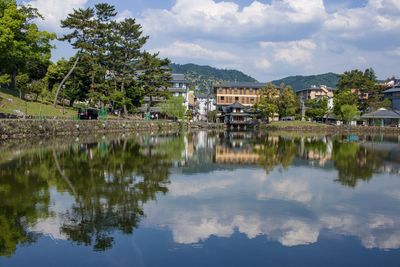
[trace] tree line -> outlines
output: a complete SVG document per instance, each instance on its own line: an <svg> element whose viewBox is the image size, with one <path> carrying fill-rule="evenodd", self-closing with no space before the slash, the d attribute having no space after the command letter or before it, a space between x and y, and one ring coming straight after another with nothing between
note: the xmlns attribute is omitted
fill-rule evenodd
<svg viewBox="0 0 400 267"><path fill-rule="evenodd" d="M284 84L278 87L271 83L262 88L260 94L260 102L256 104L255 109L259 111L262 117L271 118L278 115L280 118L285 117L294 117L297 119L301 119L303 108L305 118L312 119L318 119L331 117L348 122L352 121L360 114L374 111L380 108L391 108L391 101L384 98L384 94L385 86L378 83L377 78L373 69L371 68L362 71L357 69L348 71L341 75L333 98L333 108L329 108L328 101L328 97L324 97L312 99L300 99L291 87Z"/></svg>
<svg viewBox="0 0 400 267"><path fill-rule="evenodd" d="M168 87L171 77L170 63L169 59L160 58L158 54L150 53L142 49L150 37L144 35L141 26L132 18L118 20L115 7L106 3L97 4L93 7L76 9L60 22L65 34L58 37L53 33L39 30L35 21L42 18L38 10L27 5L18 5L15 0L0 0L0 84L18 92L21 98L30 95L35 101L39 97L56 104L67 99L71 106L77 101L89 101L89 104L121 111L127 113L136 109L142 102L145 96L149 97L151 102L154 96L168 96L165 90L159 89ZM53 42L55 40L69 42L76 54L70 58L63 58L54 63L50 61Z"/></svg>

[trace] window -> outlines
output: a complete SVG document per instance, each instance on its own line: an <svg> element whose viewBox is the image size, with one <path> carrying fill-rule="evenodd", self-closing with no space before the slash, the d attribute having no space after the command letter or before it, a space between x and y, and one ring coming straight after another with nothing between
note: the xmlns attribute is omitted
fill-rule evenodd
<svg viewBox="0 0 400 267"><path fill-rule="evenodd" d="M242 97L242 103L245 103L245 97Z"/></svg>
<svg viewBox="0 0 400 267"><path fill-rule="evenodd" d="M232 97L230 95L229 99L229 103L232 103Z"/></svg>
<svg viewBox="0 0 400 267"><path fill-rule="evenodd" d="M254 97L251 97L250 99L250 103L254 103Z"/></svg>
<svg viewBox="0 0 400 267"><path fill-rule="evenodd" d="M235 97L235 101L239 101L239 97Z"/></svg>
<svg viewBox="0 0 400 267"><path fill-rule="evenodd" d="M220 97L221 101L224 101L226 99L224 98L226 97L222 96Z"/></svg>

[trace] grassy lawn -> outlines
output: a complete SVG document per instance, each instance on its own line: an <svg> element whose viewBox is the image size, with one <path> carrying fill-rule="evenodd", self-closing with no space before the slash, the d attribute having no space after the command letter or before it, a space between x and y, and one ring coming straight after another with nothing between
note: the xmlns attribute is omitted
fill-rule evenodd
<svg viewBox="0 0 400 267"><path fill-rule="evenodd" d="M64 108L65 112L63 115L62 111L62 107L58 105L56 109L51 103L45 103L29 101L25 102L26 101L20 99L14 91L6 90L8 89L0 88L0 113L4 113L17 115L15 110L19 110L23 113L28 113L25 115L33 116L66 117L70 118L78 113L75 109L68 107Z"/></svg>
<svg viewBox="0 0 400 267"><path fill-rule="evenodd" d="M326 125L326 124L310 122L302 121L280 121L278 122L274 122L270 123L271 126L282 127L305 127L309 126L320 127L325 127Z"/></svg>

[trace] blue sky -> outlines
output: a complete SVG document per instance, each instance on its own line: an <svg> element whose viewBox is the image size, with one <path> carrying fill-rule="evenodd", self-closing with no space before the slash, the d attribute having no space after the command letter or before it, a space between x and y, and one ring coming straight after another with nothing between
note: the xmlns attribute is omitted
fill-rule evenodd
<svg viewBox="0 0 400 267"><path fill-rule="evenodd" d="M115 5L121 18L134 17L141 23L146 34L151 37L145 49L154 52L160 52L161 56L168 57L175 63L194 63L214 66L221 68L234 68L251 75L261 81L267 81L291 75L303 75L324 73L330 71L340 73L355 68L363 69L373 67L381 79L400 74L398 64L400 57L400 0L261 0L257 1L245 0L113 0L108 2ZM103 1L87 0L24 0L40 10L46 19L40 23L42 28L63 34L58 22L75 8L87 7ZM57 48L54 52L54 59L71 56L73 52L67 44L57 43Z"/></svg>

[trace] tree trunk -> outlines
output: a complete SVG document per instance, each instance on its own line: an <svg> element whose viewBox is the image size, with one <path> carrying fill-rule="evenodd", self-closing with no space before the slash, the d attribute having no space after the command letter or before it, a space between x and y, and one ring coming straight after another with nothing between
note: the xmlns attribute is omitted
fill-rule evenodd
<svg viewBox="0 0 400 267"><path fill-rule="evenodd" d="M128 112L126 104L124 103L123 108L123 111L124 115L128 115ZM124 93L125 93L124 82L122 82L121 85L121 92ZM125 102L125 95L124 97L124 102Z"/></svg>
<svg viewBox="0 0 400 267"><path fill-rule="evenodd" d="M11 75L11 89L13 89L13 91L16 87L16 82L17 70L15 69L13 69ZM20 97L21 99L21 95L20 93Z"/></svg>
<svg viewBox="0 0 400 267"><path fill-rule="evenodd" d="M80 58L78 55L72 67L67 74L63 79L59 85L57 89L54 101L54 107L56 107L57 103L58 96L61 89L64 84L69 77L73 72L77 65Z"/></svg>

